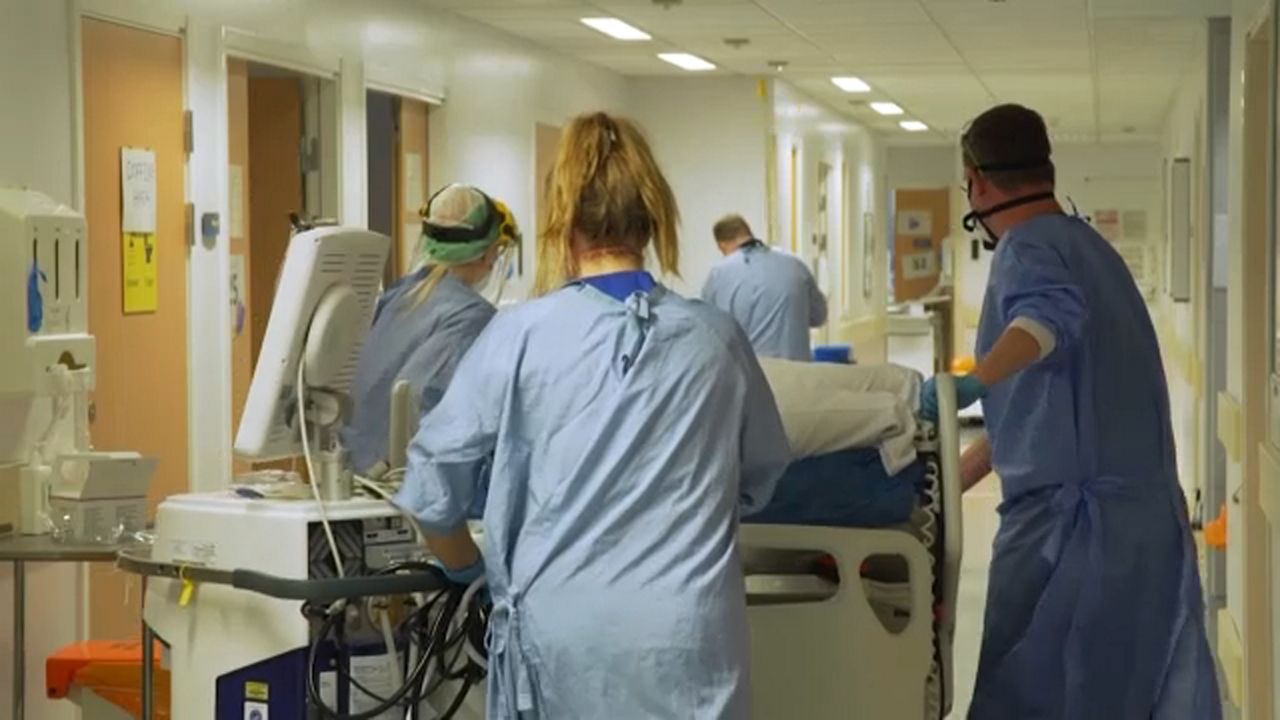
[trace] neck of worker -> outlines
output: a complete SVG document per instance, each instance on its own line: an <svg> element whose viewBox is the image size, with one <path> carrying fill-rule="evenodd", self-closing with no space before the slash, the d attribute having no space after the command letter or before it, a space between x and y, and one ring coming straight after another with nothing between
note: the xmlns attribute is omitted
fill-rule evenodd
<svg viewBox="0 0 1280 720"><path fill-rule="evenodd" d="M449 272L465 284L473 286L483 281L488 274L490 270L487 264L481 261L475 261L473 262L454 266L449 268Z"/></svg>
<svg viewBox="0 0 1280 720"><path fill-rule="evenodd" d="M758 242L757 238L751 235L744 235L734 240L719 244L723 255L729 255L754 242Z"/></svg>
<svg viewBox="0 0 1280 720"><path fill-rule="evenodd" d="M637 243L621 240L616 241L605 240L591 243L591 247L583 248L575 252L579 277L591 277L623 272L644 270L644 259L642 254L633 248L639 247Z"/></svg>
<svg viewBox="0 0 1280 720"><path fill-rule="evenodd" d="M997 238L1001 238L1009 231L1035 218L1046 215L1059 215L1064 213L1063 208L1054 197L1014 207L985 219L986 224ZM1023 188L1016 194L1010 196L1008 200L1054 191L1053 187L1049 185Z"/></svg>

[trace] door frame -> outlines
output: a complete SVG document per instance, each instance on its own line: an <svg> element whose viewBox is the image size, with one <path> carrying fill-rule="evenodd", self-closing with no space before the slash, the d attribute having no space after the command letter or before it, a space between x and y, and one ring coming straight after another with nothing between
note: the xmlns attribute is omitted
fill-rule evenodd
<svg viewBox="0 0 1280 720"><path fill-rule="evenodd" d="M1266 406L1268 369L1255 366L1271 356L1264 335L1273 307L1258 308L1246 300L1265 291L1272 269L1268 267L1269 249L1275 243L1277 218L1274 205L1276 196L1277 59L1280 52L1280 40L1276 0L1267 1L1244 33L1244 86L1243 165L1235 171L1243 174L1244 201L1238 250L1242 259L1240 337L1243 347L1235 361L1240 373L1241 431L1235 443L1241 470L1243 499L1239 506L1244 533L1242 592L1244 627L1239 628L1243 666L1241 710L1250 717L1273 718L1273 646L1270 547L1271 518L1267 516L1260 468L1266 439ZM1255 83L1254 59L1263 60L1267 73L1258 81L1268 94L1262 104L1266 115L1259 133L1265 137L1264 148L1251 147L1250 96ZM1249 159L1261 157L1265 179L1260 189L1251 180L1250 171L1259 169ZM1267 55L1259 59L1254 55L1256 43L1267 42ZM1262 343L1261 348L1254 349L1254 343ZM1258 278L1258 268L1266 275ZM1256 213L1264 215L1259 223Z"/></svg>
<svg viewBox="0 0 1280 720"><path fill-rule="evenodd" d="M443 95L439 95L431 92L412 89L393 83L371 79L366 75L364 87L366 91L373 91L422 102L434 107L442 105L444 101Z"/></svg>

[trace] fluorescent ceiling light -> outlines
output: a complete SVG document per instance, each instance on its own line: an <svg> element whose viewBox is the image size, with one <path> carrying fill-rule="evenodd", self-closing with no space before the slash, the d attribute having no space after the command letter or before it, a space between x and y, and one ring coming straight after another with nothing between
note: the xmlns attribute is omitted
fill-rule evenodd
<svg viewBox="0 0 1280 720"><path fill-rule="evenodd" d="M851 93L860 93L870 91L870 86L864 81L859 78L850 76L848 77L834 77L830 79L837 87L846 92Z"/></svg>
<svg viewBox="0 0 1280 720"><path fill-rule="evenodd" d="M869 105L874 111L881 115L890 116L902 115L905 111L899 106L892 102L873 102Z"/></svg>
<svg viewBox="0 0 1280 720"><path fill-rule="evenodd" d="M904 120L899 123L900 127L905 130L911 132L919 132L926 131L930 128L924 123L916 120Z"/></svg>
<svg viewBox="0 0 1280 720"><path fill-rule="evenodd" d="M661 53L657 56L664 61L688 71L706 71L713 70L717 67L712 63L698 56L686 53Z"/></svg>
<svg viewBox="0 0 1280 720"><path fill-rule="evenodd" d="M647 41L652 39L649 34L617 18L581 18L581 22L585 25L618 40L629 41Z"/></svg>

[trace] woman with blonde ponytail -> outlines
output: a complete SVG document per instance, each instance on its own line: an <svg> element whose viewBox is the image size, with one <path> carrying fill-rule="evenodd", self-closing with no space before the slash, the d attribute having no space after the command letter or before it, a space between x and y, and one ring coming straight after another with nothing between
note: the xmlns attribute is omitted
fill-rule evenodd
<svg viewBox="0 0 1280 720"><path fill-rule="evenodd" d="M747 339L728 314L665 289L643 267L650 246L664 274L678 273L677 205L644 137L630 121L598 113L574 119L562 140L551 180L546 234L538 239L537 299L497 315L464 359L442 402L425 419L410 449L409 469L398 502L420 520L432 550L456 581L487 575L492 597L487 709L490 719L567 718L741 718L749 715L744 584L735 546L739 514L764 507L790 458L777 408ZM483 560L463 523L491 459Z"/></svg>
<svg viewBox="0 0 1280 720"><path fill-rule="evenodd" d="M351 423L344 429L343 438L357 472L372 473L388 456L390 402L393 386L401 380L408 380L420 414L428 413L440 400L464 354L495 314L495 307L477 291L495 274L502 274L506 267L494 271L521 235L507 206L473 187L450 184L435 194L421 212L424 220L421 250L421 266L387 289L378 302L372 327L364 345L353 382L353 414Z"/></svg>

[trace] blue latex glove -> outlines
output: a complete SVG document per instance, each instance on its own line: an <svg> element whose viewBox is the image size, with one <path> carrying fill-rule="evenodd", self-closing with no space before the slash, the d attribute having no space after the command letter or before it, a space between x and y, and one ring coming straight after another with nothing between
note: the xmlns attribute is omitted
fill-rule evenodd
<svg viewBox="0 0 1280 720"><path fill-rule="evenodd" d="M988 391L987 387L972 375L955 377L955 386L957 405L957 410L966 409L985 397ZM936 377L929 379L924 385L921 392L920 415L923 420L936 423L939 418Z"/></svg>
<svg viewBox="0 0 1280 720"><path fill-rule="evenodd" d="M485 576L485 565L482 556L472 564L463 568L457 569L452 569L446 566L442 563L436 563L443 571L446 577L450 582L461 585L469 585L478 579Z"/></svg>

